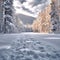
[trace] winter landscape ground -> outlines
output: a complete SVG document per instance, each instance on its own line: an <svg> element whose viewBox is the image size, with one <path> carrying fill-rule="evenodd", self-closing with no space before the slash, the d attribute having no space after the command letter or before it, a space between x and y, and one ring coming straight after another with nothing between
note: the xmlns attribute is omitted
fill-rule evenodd
<svg viewBox="0 0 60 60"><path fill-rule="evenodd" d="M0 35L0 60L60 60L60 35L59 34L55 35L57 34L47 34L33 33L29 32L31 33L27 33L13 34L4 34Z"/></svg>

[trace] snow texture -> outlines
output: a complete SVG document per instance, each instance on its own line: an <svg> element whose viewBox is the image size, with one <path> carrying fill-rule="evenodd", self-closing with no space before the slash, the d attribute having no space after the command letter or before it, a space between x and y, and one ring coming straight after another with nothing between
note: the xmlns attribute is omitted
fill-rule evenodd
<svg viewBox="0 0 60 60"><path fill-rule="evenodd" d="M52 39L54 42L55 43L56 43L57 39L59 43L60 43L60 40L59 42L60 38L59 41L57 38L59 37L57 36L60 36L60 35L54 35L55 34L48 35L50 34L45 34L31 33L20 33L22 34L17 34L13 35L15 34L12 34L8 35L10 34L0 35L0 40L1 38L0 42L4 43L8 43L7 44L7 45L0 45L1 46L0 49L0 60L60 60L60 49L58 49L58 47L53 44L52 43ZM51 38L52 36L55 37L57 37L56 39L53 39ZM50 41L49 36L51 39ZM45 38L49 37L48 38L48 39ZM9 44L10 42L10 45L8 45ZM11 39L8 39L9 38ZM4 41L6 42L3 42Z"/></svg>

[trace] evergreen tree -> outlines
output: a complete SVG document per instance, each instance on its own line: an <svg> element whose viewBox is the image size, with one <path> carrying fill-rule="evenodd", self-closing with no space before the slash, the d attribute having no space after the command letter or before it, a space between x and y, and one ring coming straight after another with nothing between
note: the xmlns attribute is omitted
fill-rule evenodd
<svg viewBox="0 0 60 60"><path fill-rule="evenodd" d="M60 29L59 28L60 24L58 12L58 5L56 4L58 4L57 0L52 0L51 9L52 9L51 14L51 16L52 28L51 28L54 33L59 33L60 31L59 32Z"/></svg>
<svg viewBox="0 0 60 60"><path fill-rule="evenodd" d="M13 3L13 0L4 0L4 21L3 32L5 33L9 33L16 32L14 31L15 25L13 23L13 5L12 7Z"/></svg>

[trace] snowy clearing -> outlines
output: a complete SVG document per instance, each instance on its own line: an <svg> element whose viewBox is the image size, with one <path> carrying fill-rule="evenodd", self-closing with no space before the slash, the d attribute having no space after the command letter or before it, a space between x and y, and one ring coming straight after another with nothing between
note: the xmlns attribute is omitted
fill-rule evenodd
<svg viewBox="0 0 60 60"><path fill-rule="evenodd" d="M0 60L60 60L60 35L58 34L46 34L32 33L28 33L30 32L26 33L14 34L1 34L0 37Z"/></svg>

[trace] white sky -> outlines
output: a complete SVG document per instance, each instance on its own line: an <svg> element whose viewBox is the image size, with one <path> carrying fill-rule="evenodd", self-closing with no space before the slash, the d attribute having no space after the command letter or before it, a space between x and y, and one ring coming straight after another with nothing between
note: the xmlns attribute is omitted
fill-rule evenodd
<svg viewBox="0 0 60 60"><path fill-rule="evenodd" d="M46 2L44 3L40 4L41 1L45 2L43 1L45 0L40 0L42 1L38 0L23 0L25 2L21 3L20 1L23 1L21 0L14 0L13 5L16 11L16 14L22 14L34 17L37 17L38 13L43 9L41 8L47 7L45 6L51 3L51 0L46 0Z"/></svg>

